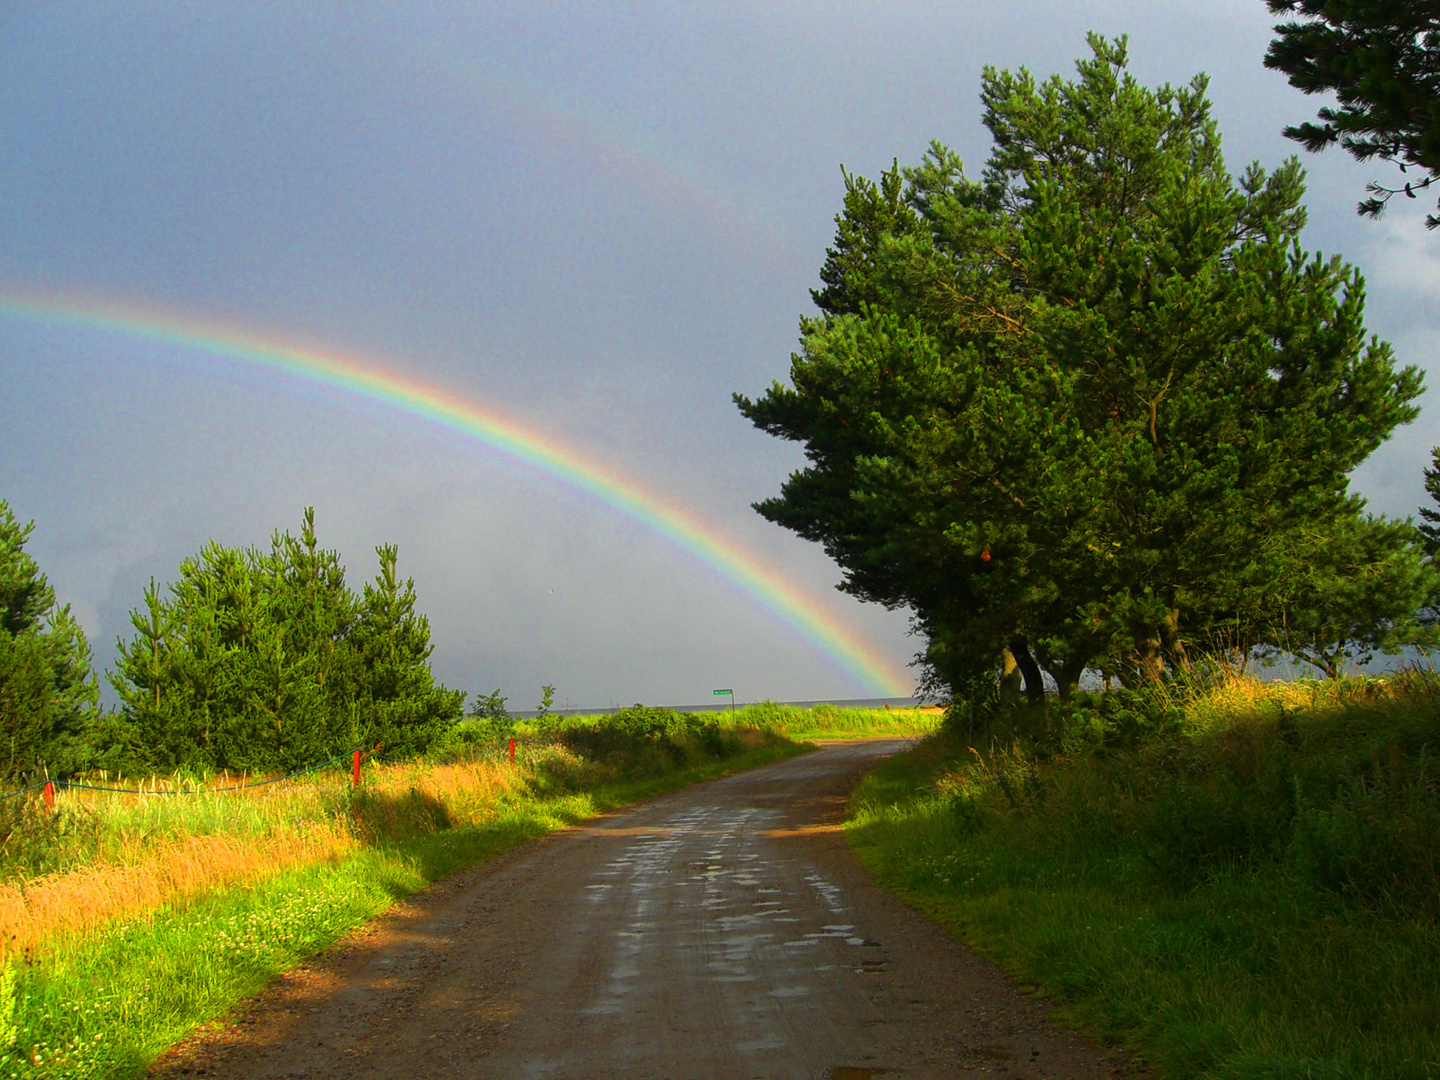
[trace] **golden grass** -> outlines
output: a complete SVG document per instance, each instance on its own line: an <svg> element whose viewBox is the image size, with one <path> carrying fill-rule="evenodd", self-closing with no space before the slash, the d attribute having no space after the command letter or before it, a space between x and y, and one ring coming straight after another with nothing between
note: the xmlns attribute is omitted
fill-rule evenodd
<svg viewBox="0 0 1440 1080"><path fill-rule="evenodd" d="M57 796L56 820L94 837L94 845L75 853L71 866L58 872L0 882L0 960L42 950L52 941L147 915L164 906L186 902L226 886L261 880L290 868L342 859L361 845L451 825L474 824L497 814L507 798L526 793L535 775L534 762L473 762L439 765L414 764L367 766L359 799L350 797L348 778L327 777L236 792L170 796L62 790ZM565 757L562 751L544 751L544 758Z"/></svg>
<svg viewBox="0 0 1440 1080"><path fill-rule="evenodd" d="M277 833L259 840L249 836L206 835L163 843L133 862L91 865L67 872L0 886L0 959L31 953L52 938L95 930L109 923L144 915L166 905L188 900L222 886L260 879L299 865L338 860L359 844L353 833L337 822Z"/></svg>
<svg viewBox="0 0 1440 1080"><path fill-rule="evenodd" d="M1170 692L1174 707L1185 709L1189 726L1198 731L1217 726L1230 727L1240 718L1272 716L1277 708L1289 712L1323 713L1362 702L1380 705L1409 702L1436 694L1437 684L1433 673L1421 668L1404 668L1394 673L1378 676L1349 676L1340 680L1321 679L1260 679L1247 672L1229 671L1202 687L1178 687Z"/></svg>
<svg viewBox="0 0 1440 1080"><path fill-rule="evenodd" d="M369 790L394 798L413 791L444 804L453 817L473 821L495 810L498 799L527 790L531 781L533 763L522 760L513 766L503 761L476 760L442 765L404 765L386 766L367 781ZM547 749L544 754L545 760L570 759L575 756L559 748Z"/></svg>

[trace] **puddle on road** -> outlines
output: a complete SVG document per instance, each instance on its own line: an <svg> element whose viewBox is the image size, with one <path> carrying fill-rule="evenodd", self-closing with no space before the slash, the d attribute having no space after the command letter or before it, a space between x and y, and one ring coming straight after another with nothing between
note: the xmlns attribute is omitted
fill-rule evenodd
<svg viewBox="0 0 1440 1080"><path fill-rule="evenodd" d="M889 964L889 960L866 960L853 970L860 974L877 974L882 973L888 970Z"/></svg>
<svg viewBox="0 0 1440 1080"><path fill-rule="evenodd" d="M806 875L804 880L810 884L826 907L834 914L839 914L847 910L841 898L841 890L813 871Z"/></svg>
<svg viewBox="0 0 1440 1080"><path fill-rule="evenodd" d="M778 998L793 998L807 996L810 994L810 988L802 986L778 988L770 991L768 996Z"/></svg>
<svg viewBox="0 0 1440 1080"><path fill-rule="evenodd" d="M850 932L853 928L848 926L836 928L827 926L821 932L812 932L805 935L806 939L848 939Z"/></svg>

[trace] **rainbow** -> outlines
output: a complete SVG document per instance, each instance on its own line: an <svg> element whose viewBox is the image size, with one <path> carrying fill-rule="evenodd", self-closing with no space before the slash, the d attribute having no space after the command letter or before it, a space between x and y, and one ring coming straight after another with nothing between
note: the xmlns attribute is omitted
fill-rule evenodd
<svg viewBox="0 0 1440 1080"><path fill-rule="evenodd" d="M424 81L440 92L452 91L464 100L456 108L472 109L477 103L497 120L510 123L573 153L583 155L588 165L610 171L628 183L642 184L653 198L679 204L688 213L699 213L721 227L721 234L731 242L738 242L764 257L802 260L807 270L812 238L795 232L793 221L730 185L724 185L677 154L655 142L648 131L620 122L618 117L598 114L578 102L557 103L549 99L547 88L535 85L517 85L509 74L503 79L489 75L481 65L435 58L405 64L405 74Z"/></svg>
<svg viewBox="0 0 1440 1080"><path fill-rule="evenodd" d="M548 435L510 419L457 392L413 378L390 365L333 350L300 345L216 322L129 304L0 288L0 316L65 327L85 327L179 345L341 390L445 427L538 469L578 491L648 527L736 586L759 606L779 617L843 670L880 696L907 696L913 683L896 665L800 589L696 515Z"/></svg>

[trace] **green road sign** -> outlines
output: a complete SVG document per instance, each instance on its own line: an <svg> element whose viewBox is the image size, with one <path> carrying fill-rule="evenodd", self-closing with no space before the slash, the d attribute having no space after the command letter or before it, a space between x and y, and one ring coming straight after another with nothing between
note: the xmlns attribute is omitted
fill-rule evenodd
<svg viewBox="0 0 1440 1080"><path fill-rule="evenodd" d="M717 696L726 695L733 695L733 689L717 689L713 691L713 695Z"/></svg>

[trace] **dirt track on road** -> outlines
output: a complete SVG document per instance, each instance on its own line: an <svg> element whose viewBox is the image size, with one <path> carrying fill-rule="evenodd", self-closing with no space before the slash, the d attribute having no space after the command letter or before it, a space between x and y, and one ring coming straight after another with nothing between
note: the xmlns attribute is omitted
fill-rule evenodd
<svg viewBox="0 0 1440 1080"><path fill-rule="evenodd" d="M1044 1004L1022 994L1004 975L871 882L844 842L839 826L848 793L862 772L901 741L868 740L827 745L815 753L686 789L543 839L414 897L335 949L286 975L222 1029L198 1034L161 1059L160 1076L421 1078L460 1077L657 1080L799 1078L923 1080L942 1077L1104 1077L1118 1062L1046 1019Z"/></svg>

